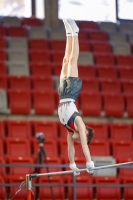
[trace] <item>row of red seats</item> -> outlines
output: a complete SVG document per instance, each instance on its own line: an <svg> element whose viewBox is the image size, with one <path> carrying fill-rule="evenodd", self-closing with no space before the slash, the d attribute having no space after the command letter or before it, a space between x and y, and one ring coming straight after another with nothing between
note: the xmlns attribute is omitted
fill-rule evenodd
<svg viewBox="0 0 133 200"><path fill-rule="evenodd" d="M92 179L92 178L84 176L79 176L81 177L76 177L76 183L79 184L98 184L102 186L98 187L94 187L83 186L85 187L77 186L76 192L77 200L89 200L87 199L94 200L92 199L96 198L99 200L107 199L116 200L121 200L119 199L123 198L126 200L131 200L133 197L132 188L127 186L129 184L133 184L133 179L127 177L123 178L109 177L96 177ZM55 199L61 200L65 198L67 193L67 198L70 200L74 199L73 198L73 192L72 187L68 186L69 187L57 186L52 187L52 188L54 196ZM40 200L47 199L47 200L51 200L51 193L50 186L40 186L38 189L37 187L33 189L35 193L34 195L34 199L35 197ZM40 177L38 183L43 184L48 183L61 184L66 183L61 176L52 176L49 181L48 177ZM10 187L8 191L6 187L1 187L0 191L0 195L2 199L5 199L5 193L6 189L9 194L9 198L12 198L18 188L16 187ZM8 183L20 183L25 180L25 176L13 177L13 176L9 178ZM16 200L21 200L26 198L27 197L27 193L26 188L22 190L13 198ZM113 184L125 184L127 185L122 188L113 186ZM68 185L69 184L73 183L70 177L67 181ZM0 176L1 183L4 183L4 179ZM35 183L34 181L33 184ZM111 184L110 186L108 185Z"/></svg>
<svg viewBox="0 0 133 200"><path fill-rule="evenodd" d="M43 39L29 39L27 44L29 48L29 50L34 50L38 49L41 50L49 50L62 51L64 52L66 44L66 40L62 40L48 39L47 40ZM103 42L91 39L90 40L86 39L87 40L83 39L82 40L79 36L79 44L80 52L84 52L101 53L109 53L113 52L113 48L112 50L113 45L107 41L105 41ZM133 53L133 44L131 43L130 44L131 50ZM3 47L0 48L6 48L6 45L4 41L3 43Z"/></svg>
<svg viewBox="0 0 133 200"><path fill-rule="evenodd" d="M19 18L15 16L11 17L13 16L1 16L1 23L2 25L6 23L7 22L8 23L9 22L10 24L11 19L13 22L13 19L16 23L16 21L20 23L20 27L21 25L36 26L42 26L42 20L34 16L29 17L27 18L28 17L23 17Z"/></svg>
<svg viewBox="0 0 133 200"><path fill-rule="evenodd" d="M113 65L128 66L133 66L133 56L131 55L115 55L111 53L92 53L93 59L94 57L94 62L95 64L104 65ZM35 61L44 62L49 62L50 60L50 52L51 54L51 61L53 61L55 63L62 63L62 60L64 56L64 52L53 51L49 52L51 51L40 52L36 51L31 51L30 54L30 61L37 62ZM46 56L44 59L44 52Z"/></svg>
<svg viewBox="0 0 133 200"><path fill-rule="evenodd" d="M132 158L133 154L132 147L133 149L133 142L129 140L102 140L95 140L94 138L89 146L89 148L92 156L108 156L112 155L115 159L121 159L121 158L125 159ZM37 139L33 138L32 139L20 138L6 138L2 140L0 140L1 144L1 155L6 157L7 159L11 156L31 156L35 157L38 151L39 145ZM45 141L44 148L45 148L47 157L57 157L59 156L63 160L68 156L67 149L67 143L66 139L57 139L57 141L54 140L54 139L50 139ZM82 151L81 144L77 143L75 143L75 157L83 157L83 153ZM17 149L18 151L15 150Z"/></svg>
<svg viewBox="0 0 133 200"><path fill-rule="evenodd" d="M30 50L34 50L38 49L43 50L52 50L65 51L66 41L67 40L63 40L47 39L48 40L42 39L29 39L28 42L28 46ZM81 53L83 51L103 52L108 53L112 52L111 44L108 42L100 42L92 40L79 40L79 45ZM6 48L6 43L4 38L2 39L1 37L0 41L3 45L2 44L1 48Z"/></svg>
<svg viewBox="0 0 133 200"><path fill-rule="evenodd" d="M91 53L93 57L95 65L96 64L103 65L103 64L111 65L118 64L116 65L121 65L132 66L133 64L133 56L131 55L117 55L110 53ZM56 63L60 63L61 65L64 55L64 51L40 50L31 50L28 52L29 60L29 61L36 62L51 62L49 61ZM8 55L4 49L1 49L0 52L0 61L4 61L8 60Z"/></svg>
<svg viewBox="0 0 133 200"><path fill-rule="evenodd" d="M46 140L51 138L55 139L60 138L65 139L67 135L67 131L65 127L58 121L43 121L37 120L33 121L21 120L2 120L4 121L0 121L0 138L10 137L17 138L28 138L35 137L36 133L41 132L43 132L45 136ZM100 139L104 140L108 139L123 140L132 140L133 136L133 124L124 122L122 123L116 122L112 123L96 122L86 122L84 123L94 129L95 132L94 139Z"/></svg>
<svg viewBox="0 0 133 200"><path fill-rule="evenodd" d="M110 66L104 65L89 65L85 66L80 64L78 69L79 71L79 77L88 79L91 78L95 78L114 79L119 79L117 78L132 80L133 74L133 69L132 67L124 66L120 66L116 67L113 65L108 65ZM47 63L43 62L45 63L30 62L29 65L29 70L32 76L49 76L53 75L56 76L60 76L61 68L61 64L53 64L49 62ZM5 62L0 62L0 75L6 75L7 73L7 67ZM28 80L28 77L27 78Z"/></svg>
<svg viewBox="0 0 133 200"><path fill-rule="evenodd" d="M65 51L66 41L67 40L63 40L47 39L28 39L27 42L27 47L25 47L25 49L26 51L29 47L29 50L36 50L38 49L39 51L50 50ZM113 52L112 49L112 45L107 41L103 42L95 40L80 40L79 38L79 42L80 52L90 52L94 53L98 52L103 53L109 53ZM1 49L5 49L8 48L8 43L6 39L6 37L0 37L0 47ZM130 45L133 52L133 45L131 42Z"/></svg>
<svg viewBox="0 0 133 200"><path fill-rule="evenodd" d="M27 28L24 26L0 26L0 36L2 37L6 36L15 37L28 37L28 35ZM79 33L79 38L82 39L88 39L97 40L104 41L108 41L108 36L107 32L106 32L102 30L97 30L88 29L84 30L81 30Z"/></svg>
<svg viewBox="0 0 133 200"><path fill-rule="evenodd" d="M91 93L87 92L81 92L79 97L76 102L78 109L81 110L82 114L84 115L95 116L99 116L103 115L105 116L122 117L126 114L129 118L133 116L133 95L131 94L123 94L125 95L118 93L119 94L111 93L105 93L95 92ZM59 99L58 95L56 91L32 90L34 91L26 90L21 90L13 89L15 90L10 90L6 93L9 99L9 104L10 112L13 114L29 114L31 113L31 109L34 108L35 115L36 114L48 114L50 115L55 114L56 111L58 106Z"/></svg>
<svg viewBox="0 0 133 200"><path fill-rule="evenodd" d="M28 90L34 89L35 90L54 90L54 81L52 78L52 76L22 76L0 75L0 88L7 90L8 89ZM133 80L129 79L130 80L122 79L97 78L83 78L82 81L82 92L100 92L100 91L104 93L104 92L111 93L119 93L123 92L124 93L128 93L133 94Z"/></svg>

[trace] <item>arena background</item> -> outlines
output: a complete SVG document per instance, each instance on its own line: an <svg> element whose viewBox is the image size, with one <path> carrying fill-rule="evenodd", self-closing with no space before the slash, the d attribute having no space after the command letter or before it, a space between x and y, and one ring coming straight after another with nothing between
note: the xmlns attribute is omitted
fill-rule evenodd
<svg viewBox="0 0 133 200"><path fill-rule="evenodd" d="M89 147L94 162L96 166L117 164L118 163L133 161L133 20L133 0L55 0L0 0L0 200L11 199L17 190L21 182L25 180L27 174L35 172L40 173L46 172L68 170L69 163L67 154L66 131L59 121L57 113L58 101L58 97L57 92L62 61L64 54L66 37L62 18L71 18L75 19L80 29L79 37L80 53L78 62L79 64L79 75L83 82L83 88L76 104L85 122L95 130L95 135ZM131 165L123 168L114 168L95 171L93 177L86 173L82 173L75 178L70 175L44 177L33 179L33 183L34 199L45 200L62 200L66 199L71 200L133 200L133 194L132 190L133 184L133 169ZM75 161L80 168L84 168L86 162L79 143L75 143L76 152ZM28 199L25 187L13 198L17 200ZM43 133L38 136L37 133ZM43 144L43 148L39 143Z"/></svg>

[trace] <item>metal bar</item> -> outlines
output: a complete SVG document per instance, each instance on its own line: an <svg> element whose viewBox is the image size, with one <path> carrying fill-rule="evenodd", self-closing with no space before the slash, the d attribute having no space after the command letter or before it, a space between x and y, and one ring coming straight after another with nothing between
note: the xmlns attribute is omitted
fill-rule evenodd
<svg viewBox="0 0 133 200"><path fill-rule="evenodd" d="M21 163L9 164L1 164L0 162L0 167L4 167L2 166L7 167L41 167L39 168L46 167L55 167L60 168L63 167L61 168L68 167L70 166L67 164L25 164L23 163L19 164ZM118 166L121 168L133 168L133 165L129 166L128 166L122 167L124 166ZM78 167L85 167L85 164L77 164Z"/></svg>
<svg viewBox="0 0 133 200"><path fill-rule="evenodd" d="M77 183L76 182L76 187L102 187L100 186L107 187L114 187L112 186L117 187L132 187L133 189L133 183L129 184L131 183L121 184L114 184L116 183L108 184L101 184L103 183L98 184L82 183L83 184ZM67 186L73 187L73 183L50 183L52 184L46 183L36 183L31 185L34 187L38 187L47 186L45 187L52 185L52 186L56 186L69 187ZM16 184L10 183L12 184L5 183L1 184L3 183L0 183L0 187L19 187L20 185L20 183L14 183ZM88 177L89 179L89 176Z"/></svg>
<svg viewBox="0 0 133 200"><path fill-rule="evenodd" d="M64 171L52 172L48 173L36 174L32 174L30 175L32 178L44 176L58 175L71 174L73 173L73 170L67 170L69 171ZM132 162L126 162L117 164L109 165L102 166L98 167L94 167L94 170L97 170L111 168L117 168L121 166L133 164L133 160ZM86 167L85 169L81 169L77 170L80 172L84 172L87 171Z"/></svg>

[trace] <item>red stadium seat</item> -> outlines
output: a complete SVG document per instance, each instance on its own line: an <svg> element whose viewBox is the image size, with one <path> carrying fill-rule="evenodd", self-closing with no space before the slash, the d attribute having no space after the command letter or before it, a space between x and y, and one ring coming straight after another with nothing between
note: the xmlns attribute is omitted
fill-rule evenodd
<svg viewBox="0 0 133 200"><path fill-rule="evenodd" d="M35 133L42 132L43 132L45 136L46 141L48 139L52 139L50 138L55 139L59 138L58 137L57 123L53 121L34 121L33 124L33 132L35 136L37 134Z"/></svg>
<svg viewBox="0 0 133 200"><path fill-rule="evenodd" d="M124 200L132 200L133 198L133 196L132 187L124 187ZM133 178L131 177L127 178L129 177L125 178L127 177L123 178L123 184L133 184Z"/></svg>
<svg viewBox="0 0 133 200"><path fill-rule="evenodd" d="M34 109L36 114L47 114L51 115L54 114L55 106L55 95L54 91L50 90L52 91L43 91L45 90L41 91L42 90L38 91L40 90L37 91L33 91L33 103Z"/></svg>
<svg viewBox="0 0 133 200"><path fill-rule="evenodd" d="M120 200L121 198L121 191L120 187L114 187L112 186L108 187L100 186L102 187L97 187L96 190L96 196L97 200L108 200L106 199L110 200L108 199L113 200ZM95 177L95 183L98 184L106 184L104 185L113 184L120 184L120 180L116 177Z"/></svg>
<svg viewBox="0 0 133 200"><path fill-rule="evenodd" d="M50 200L52 199L50 186L44 187L45 186L40 186L39 189L39 198L40 200L44 200L45 199ZM50 182L48 178L49 177L43 177L39 178L39 183L42 184L42 183L45 184L43 183L47 184L45 183L49 184L47 183L59 184L63 183L63 181L61 177L59 176L53 176L51 177L50 178ZM60 200L64 199L64 188L63 186L59 187L60 186L56 186L52 187L53 194L55 199Z"/></svg>
<svg viewBox="0 0 133 200"><path fill-rule="evenodd" d="M14 114L12 113L18 114L16 113L23 114L29 114L31 109L31 95L30 91L26 90L9 90L9 102L11 113Z"/></svg>
<svg viewBox="0 0 133 200"><path fill-rule="evenodd" d="M103 139L97 140L93 139L90 144L89 146L90 152L92 156L110 156L110 143L106 140L101 140Z"/></svg>
<svg viewBox="0 0 133 200"><path fill-rule="evenodd" d="M111 139L122 140L132 140L132 128L130 124L126 123L110 123L109 126L110 131L110 135Z"/></svg>
<svg viewBox="0 0 133 200"><path fill-rule="evenodd" d="M6 187L2 186L0 188L0 200L6 199ZM2 184L6 183L5 182L4 178L0 176L0 183Z"/></svg>
<svg viewBox="0 0 133 200"><path fill-rule="evenodd" d="M92 47L92 51L96 53L96 52L103 53L111 53L112 52L110 43L106 42L91 42Z"/></svg>
<svg viewBox="0 0 133 200"><path fill-rule="evenodd" d="M6 35L6 27L2 26L0 26L0 37L5 37Z"/></svg>
<svg viewBox="0 0 133 200"><path fill-rule="evenodd" d="M17 120L9 120L6 122L7 126L7 133L8 137L19 138L30 138L31 136L31 125L29 121L25 120L19 120L21 121Z"/></svg>
<svg viewBox="0 0 133 200"><path fill-rule="evenodd" d="M129 80L130 78L132 81L133 77L133 68L131 67L119 67L119 70L120 78Z"/></svg>
<svg viewBox="0 0 133 200"><path fill-rule="evenodd" d="M61 139L67 139L67 128L66 130L65 126L63 126L59 121L59 135Z"/></svg>
<svg viewBox="0 0 133 200"><path fill-rule="evenodd" d="M115 93L113 94L117 93L115 94L120 93L121 93L121 86L120 81L113 79L115 80L111 79L101 79L100 81L101 91L104 93Z"/></svg>
<svg viewBox="0 0 133 200"><path fill-rule="evenodd" d="M29 60L32 62L42 62L42 63L46 62L50 62L51 60L51 58L50 51L46 50L40 51L42 50L35 50L37 51L33 50L30 50L29 53Z"/></svg>
<svg viewBox="0 0 133 200"><path fill-rule="evenodd" d="M57 145L56 141L52 138L53 139L46 140L46 141L43 146L43 147L45 151L46 157L47 159L52 158L58 157L58 152ZM37 139L32 139L33 150L33 154L34 158L36 157L38 152L39 146Z"/></svg>
<svg viewBox="0 0 133 200"><path fill-rule="evenodd" d="M93 29L95 29L93 30L98 29L98 26L96 22L92 21L80 21L79 20L78 25L82 31L82 29Z"/></svg>
<svg viewBox="0 0 133 200"><path fill-rule="evenodd" d="M6 61L6 56L7 58L5 49L0 49L0 61L3 61L1 62Z"/></svg>
<svg viewBox="0 0 133 200"><path fill-rule="evenodd" d="M45 50L48 50L49 48L49 41L45 39L36 39L30 38L28 42L29 42L29 49L32 50L43 50L41 51Z"/></svg>
<svg viewBox="0 0 133 200"><path fill-rule="evenodd" d="M80 94L81 110L83 115L89 115L96 116L100 116L102 109L102 99L100 93L87 93L81 92Z"/></svg>
<svg viewBox="0 0 133 200"><path fill-rule="evenodd" d="M91 92L90 93L94 92L98 92L99 90L99 81L98 83L97 79L82 79L82 92L89 92L87 93Z"/></svg>
<svg viewBox="0 0 133 200"><path fill-rule="evenodd" d="M108 53L106 54L94 53L93 56L94 54L95 63L101 65L114 65L115 63L115 59L113 54Z"/></svg>
<svg viewBox="0 0 133 200"><path fill-rule="evenodd" d="M27 37L27 33L26 28L22 27L14 26L10 26L8 27L7 28L7 36L12 37Z"/></svg>
<svg viewBox="0 0 133 200"><path fill-rule="evenodd" d="M130 165L126 166L124 168L124 166L121 168L119 168L119 177L123 179L124 177L128 177L129 178L133 176L133 168L129 168L129 167L133 167L133 165ZM118 159L118 163L131 162L132 162L132 158L128 159L126 159L120 158L122 159Z"/></svg>
<svg viewBox="0 0 133 200"><path fill-rule="evenodd" d="M0 62L0 75L6 75L7 71L6 64L5 62Z"/></svg>
<svg viewBox="0 0 133 200"><path fill-rule="evenodd" d="M85 187L77 186L76 189L77 189L76 192L76 199L79 200L86 200L90 199L88 200L93 200L93 188L91 187L83 186ZM92 180L89 178L91 177L81 176L82 175L76 177L76 183L79 184L92 184ZM68 190L68 196L70 200L73 200L73 187L70 187L69 185ZM72 183L72 182L71 178L69 181L68 179L68 183Z"/></svg>
<svg viewBox="0 0 133 200"><path fill-rule="evenodd" d="M98 76L99 78L110 79L117 79L118 77L117 73L117 69L115 67L105 66L98 66L97 68Z"/></svg>
<svg viewBox="0 0 133 200"><path fill-rule="evenodd" d="M5 126L4 121L0 121L0 138L4 138L5 136Z"/></svg>
<svg viewBox="0 0 133 200"><path fill-rule="evenodd" d="M63 51L64 52L65 51L66 41L67 40L56 40L52 39L51 38L50 43L51 50L58 51Z"/></svg>
<svg viewBox="0 0 133 200"><path fill-rule="evenodd" d="M53 80L51 76L32 76L32 81L33 89L38 90L49 90L47 91L51 90L54 90L54 85Z"/></svg>
<svg viewBox="0 0 133 200"><path fill-rule="evenodd" d="M30 90L31 88L31 84L30 77L26 76L10 76L8 77L9 85L10 89L15 89L26 90Z"/></svg>
<svg viewBox="0 0 133 200"><path fill-rule="evenodd" d="M86 66L82 65L79 65L78 67L79 77L81 77L81 79L84 78L96 78L96 70L95 66L91 65Z"/></svg>
<svg viewBox="0 0 133 200"><path fill-rule="evenodd" d="M6 149L7 157L9 158L11 156L31 156L31 150L30 145L31 145L29 140L28 139L20 138L7 138L5 139Z"/></svg>
<svg viewBox="0 0 133 200"><path fill-rule="evenodd" d="M80 40L79 43L80 52L85 52L88 51L86 52L91 51L91 45L88 40Z"/></svg>
<svg viewBox="0 0 133 200"><path fill-rule="evenodd" d="M51 76L52 74L52 70L50 62L38 62L40 63L36 62L30 62L30 70L32 75L39 76L37 75L41 76L39 75L43 76L41 75L46 76Z"/></svg>
<svg viewBox="0 0 133 200"><path fill-rule="evenodd" d="M5 91L8 87L8 83L7 76L3 75L0 75L0 89L5 89Z"/></svg>
<svg viewBox="0 0 133 200"><path fill-rule="evenodd" d="M52 51L52 61L55 63L60 63L61 65L64 55L64 51Z"/></svg>
<svg viewBox="0 0 133 200"><path fill-rule="evenodd" d="M100 139L98 140L103 139L108 139L109 136L108 131L108 124L107 123L97 122L85 122L85 124L91 127L94 131L94 139Z"/></svg>
<svg viewBox="0 0 133 200"><path fill-rule="evenodd" d="M0 156L2 156L3 157L5 152L4 151L4 144L2 139L0 139Z"/></svg>
<svg viewBox="0 0 133 200"><path fill-rule="evenodd" d="M129 159L131 158L132 160L133 156L133 150L132 152L133 147L133 143L130 141L125 140L121 140L117 141L118 140L114 140L110 142L112 142L112 150L113 156L117 159Z"/></svg>
<svg viewBox="0 0 133 200"><path fill-rule="evenodd" d="M61 71L62 67L60 63L52 63L53 75L58 76L60 76Z"/></svg>
<svg viewBox="0 0 133 200"><path fill-rule="evenodd" d="M124 115L124 108L125 110L124 106L125 108L124 103L124 98L122 94L118 94L110 93L112 94L107 93L109 94L103 94L103 98L104 108L105 116L121 117Z"/></svg>
<svg viewBox="0 0 133 200"><path fill-rule="evenodd" d="M2 49L6 49L6 41L5 37L1 37L0 35L0 48ZM1 31L1 30L0 29L0 31Z"/></svg>
<svg viewBox="0 0 133 200"><path fill-rule="evenodd" d="M107 33L103 31L99 31L98 29L98 31L94 30L93 31L89 31L88 33L89 35L89 39L95 41L103 41L103 42L108 40L107 35Z"/></svg>
<svg viewBox="0 0 133 200"><path fill-rule="evenodd" d="M14 167L15 166L9 168L9 174L12 175L17 175L21 176L19 175L24 175L33 173L33 169L34 171L33 167L27 166L23 167L25 166L18 166ZM21 156L12 156L8 158L7 161L9 164L23 164L21 165L26 164L33 164L33 159L29 156L23 156L25 157Z"/></svg>
<svg viewBox="0 0 133 200"><path fill-rule="evenodd" d="M88 39L88 32L85 30L80 30L78 35L79 41L82 41L83 39L83 41Z"/></svg>
<svg viewBox="0 0 133 200"><path fill-rule="evenodd" d="M133 90L133 80L121 80L122 85L123 89L124 94L125 93L129 93L132 94Z"/></svg>
<svg viewBox="0 0 133 200"><path fill-rule="evenodd" d="M115 55L116 64L120 66L131 66L132 68L133 64L133 56L131 55Z"/></svg>
<svg viewBox="0 0 133 200"><path fill-rule="evenodd" d="M21 20L23 25L34 26L42 26L42 22L41 19L35 17L25 18L27 17L22 17Z"/></svg>
<svg viewBox="0 0 133 200"><path fill-rule="evenodd" d="M128 116L129 117L133 117L133 94L127 94L126 96L125 94L126 105L126 109Z"/></svg>

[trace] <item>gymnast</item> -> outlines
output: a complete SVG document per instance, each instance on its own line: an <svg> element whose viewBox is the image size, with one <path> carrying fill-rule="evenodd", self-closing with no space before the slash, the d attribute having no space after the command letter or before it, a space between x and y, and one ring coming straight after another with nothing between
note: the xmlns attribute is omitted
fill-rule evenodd
<svg viewBox="0 0 133 200"><path fill-rule="evenodd" d="M91 140L93 137L94 133L93 129L85 125L76 107L75 102L76 99L79 95L82 85L82 81L78 76L78 67L77 63L79 54L79 46L78 35L79 29L74 20L72 19L63 19L64 24L66 31L66 38L67 36L66 44L65 55L63 59L62 66L62 68L60 76L60 82L58 90L60 102L59 103L58 109L58 113L60 121L66 128L68 132L67 136L68 150L68 156L70 163L69 167L73 170L75 175L79 175L78 169L75 162L74 157L75 152L74 145L74 141L80 142L82 147L83 152L86 159L86 166L88 173L93 174L94 163L91 159L90 152L88 146L90 144Z"/></svg>

